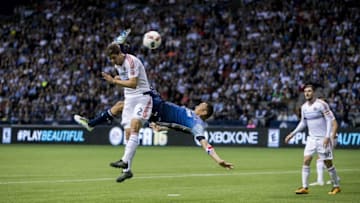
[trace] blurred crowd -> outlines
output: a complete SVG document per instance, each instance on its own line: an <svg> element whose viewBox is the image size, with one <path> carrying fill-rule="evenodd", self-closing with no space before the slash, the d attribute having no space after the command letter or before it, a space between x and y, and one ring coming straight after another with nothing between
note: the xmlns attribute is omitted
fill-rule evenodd
<svg viewBox="0 0 360 203"><path fill-rule="evenodd" d="M315 82L320 85L317 94L328 102L341 127L360 127L360 10L355 1L330 0L326 1L298 0L287 1L273 0L211 1L171 0L125 1L97 0L83 1L68 0L62 1L46 0L44 1L31 1L24 5L16 6L13 16L1 24L0 53L0 122L13 124L58 123L72 123L73 114L80 114L90 118L123 98L122 89L108 84L100 76L101 71L114 72L104 52L107 45L125 28L133 29L127 41L132 45L130 52L136 55L144 62L150 83L166 100L192 108L201 101L210 101L214 106L214 113L209 123L260 127L269 126L272 121L285 121L295 122L299 120L299 108L304 101L302 89L305 82ZM159 49L149 50L143 47L141 43L143 34L149 30L156 30L161 33L163 42Z"/></svg>

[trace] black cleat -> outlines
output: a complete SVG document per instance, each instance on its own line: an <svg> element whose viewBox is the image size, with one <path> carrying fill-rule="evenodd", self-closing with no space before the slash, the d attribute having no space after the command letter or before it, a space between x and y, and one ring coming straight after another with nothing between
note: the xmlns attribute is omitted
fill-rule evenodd
<svg viewBox="0 0 360 203"><path fill-rule="evenodd" d="M125 181L127 179L129 179L133 177L133 173L130 171L126 171L128 172L123 172L122 175L117 178L116 181L117 182L119 183Z"/></svg>
<svg viewBox="0 0 360 203"><path fill-rule="evenodd" d="M121 160L118 161L110 163L110 166L116 168L121 168L125 169L128 168L128 163L126 163Z"/></svg>

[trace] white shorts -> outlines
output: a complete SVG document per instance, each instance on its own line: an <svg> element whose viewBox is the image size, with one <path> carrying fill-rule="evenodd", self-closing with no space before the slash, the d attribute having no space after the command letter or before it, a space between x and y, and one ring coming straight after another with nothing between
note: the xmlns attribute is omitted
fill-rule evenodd
<svg viewBox="0 0 360 203"><path fill-rule="evenodd" d="M130 98L125 98L124 103L124 108L123 108L121 124L122 125L124 129L130 128L131 120L135 118L140 120L143 124L150 118L153 106L152 97L149 95L138 95L140 96L128 97Z"/></svg>
<svg viewBox="0 0 360 203"><path fill-rule="evenodd" d="M304 156L312 156L317 152L321 160L332 160L333 158L333 156L331 144L329 144L325 149L323 145L324 139L324 137L310 137L310 135L307 139L306 144L304 151Z"/></svg>

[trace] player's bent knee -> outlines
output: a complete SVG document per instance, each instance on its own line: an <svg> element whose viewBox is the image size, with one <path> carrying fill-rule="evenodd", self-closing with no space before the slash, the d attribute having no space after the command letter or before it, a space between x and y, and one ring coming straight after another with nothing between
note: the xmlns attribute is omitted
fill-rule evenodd
<svg viewBox="0 0 360 203"><path fill-rule="evenodd" d="M312 157L310 156L305 156L303 161L304 165L310 165L311 161L312 161Z"/></svg>
<svg viewBox="0 0 360 203"><path fill-rule="evenodd" d="M324 161L326 168L331 168L333 165L332 160L324 160Z"/></svg>
<svg viewBox="0 0 360 203"><path fill-rule="evenodd" d="M124 104L124 102L122 101L117 102L111 109L111 113L112 111L113 115L117 115L116 116L120 115L123 110Z"/></svg>

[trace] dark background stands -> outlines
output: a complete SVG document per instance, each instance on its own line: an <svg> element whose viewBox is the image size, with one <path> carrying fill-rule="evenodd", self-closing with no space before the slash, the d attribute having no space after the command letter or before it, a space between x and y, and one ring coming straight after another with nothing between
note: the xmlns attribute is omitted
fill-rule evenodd
<svg viewBox="0 0 360 203"><path fill-rule="evenodd" d="M300 106L303 102L302 88L305 82L316 82L323 86L317 93L328 101L342 127L360 127L360 46L360 10L357 1L339 1L333 0L316 2L311 0L283 1L274 0L266 1L223 1L219 3L204 1L151 0L147 1L59 1L45 0L43 1L12 1L12 5L1 8L0 69L0 122L16 124L21 123L43 123L52 124L73 122L72 115L76 113L89 117L112 105L122 97L121 90L106 83L101 79L100 71L113 71L104 53L105 46L123 29L131 27L132 32L128 40L132 45L132 52L142 59L146 68L151 84L168 100L178 104L193 107L201 101L211 101L214 105L216 111L209 122L214 124L246 126L250 121L259 127L269 126L272 121L297 121ZM141 46L142 34L151 29L158 30L162 35L163 44L158 50L150 51Z"/></svg>

